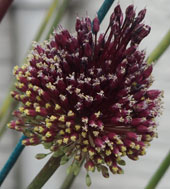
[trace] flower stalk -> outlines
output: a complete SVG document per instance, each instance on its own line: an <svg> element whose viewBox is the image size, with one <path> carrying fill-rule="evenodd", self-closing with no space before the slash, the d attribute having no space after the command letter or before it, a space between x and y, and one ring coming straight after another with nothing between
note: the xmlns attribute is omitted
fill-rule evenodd
<svg viewBox="0 0 170 189"><path fill-rule="evenodd" d="M57 157L53 157L53 155L48 161L46 164L38 174L29 185L27 188L28 189L36 189L34 188L38 189L42 187L46 182L53 174L60 165L60 160L62 156Z"/></svg>
<svg viewBox="0 0 170 189"><path fill-rule="evenodd" d="M167 156L165 158L162 162L159 167L156 171L155 173L150 180L145 189L155 189L157 185L164 175L168 169L170 165L170 152L168 152Z"/></svg>

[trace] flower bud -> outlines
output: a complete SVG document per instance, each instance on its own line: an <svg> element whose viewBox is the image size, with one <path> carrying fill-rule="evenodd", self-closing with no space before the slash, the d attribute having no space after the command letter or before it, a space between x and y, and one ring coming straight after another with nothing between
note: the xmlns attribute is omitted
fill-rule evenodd
<svg viewBox="0 0 170 189"><path fill-rule="evenodd" d="M95 17L93 21L93 30L94 34L97 34L99 30L100 26L100 23L98 17Z"/></svg>

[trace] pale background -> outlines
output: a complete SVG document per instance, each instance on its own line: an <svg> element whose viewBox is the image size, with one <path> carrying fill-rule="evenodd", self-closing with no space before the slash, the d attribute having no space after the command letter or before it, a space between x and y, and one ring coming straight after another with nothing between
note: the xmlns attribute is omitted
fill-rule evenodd
<svg viewBox="0 0 170 189"><path fill-rule="evenodd" d="M170 142L170 81L170 49L168 49L155 66L154 71L155 82L152 88L158 88L165 91L164 106L163 116L160 119L160 124L158 129L159 133L159 138L154 140L146 155L136 162L129 160L126 161L128 165L124 167L125 175L111 175L109 179L103 178L99 173L91 173L92 183L91 189L144 189L149 179L157 168L169 150ZM16 64L21 64L31 41L33 39L49 5L50 0L16 0L10 11L6 16L0 25L0 104L1 106L10 85L10 79L12 76L12 67ZM145 7L148 9L145 23L151 25L152 30L149 36L142 42L141 49L146 49L148 55L152 51L155 46L170 28L170 0L132 0L118 0L123 9L132 2L138 11L139 10ZM26 147L14 168L9 175L1 189L24 189L38 172L48 159L40 160L36 160L34 157L37 153L44 152L44 148L40 147ZM70 0L70 6L68 12L60 24L74 32L74 23L76 15L83 16L87 14L93 19L103 0ZM0 168L3 166L13 147L18 141L16 133L8 130L4 136L0 141ZM59 189L65 174L65 167L58 170L42 189ZM82 167L82 171L73 184L72 189L86 189L85 180L85 171ZM157 189L170 189L170 170L168 170L166 174L159 184ZM109 15L118 1L116 0L113 6L101 26L102 30L104 31L108 23Z"/></svg>

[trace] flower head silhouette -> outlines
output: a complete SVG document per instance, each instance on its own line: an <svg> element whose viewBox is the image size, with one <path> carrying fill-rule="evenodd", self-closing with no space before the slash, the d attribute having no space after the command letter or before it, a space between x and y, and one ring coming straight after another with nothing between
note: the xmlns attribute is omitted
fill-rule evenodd
<svg viewBox="0 0 170 189"><path fill-rule="evenodd" d="M109 25L105 33L99 34L99 21L97 16L92 23L89 17L83 18L77 18L75 27L76 35L72 35L66 30L61 28L50 37L50 39L40 44L34 43L33 48L27 58L27 62L21 67L15 66L14 71L17 80L16 85L17 90L11 93L14 98L22 103L18 110L14 112L16 119L10 122L8 126L11 128L24 133L28 137L23 142L24 145L33 145L42 144L51 151L55 153L59 152L64 154L63 163L73 157L73 163L78 163L85 159L85 168L89 171L94 171L96 167L105 177L109 176L108 167L113 174L123 172L120 166L125 164L123 157L127 155L130 159L137 160L139 156L144 155L147 147L152 139L157 136L157 125L155 118L160 115L162 91L156 90L148 90L154 80L151 78L152 66L146 63L144 51L137 50L142 39L148 35L150 31L150 27L142 23L145 16L146 10L142 10L136 15L133 5L127 7L124 18L119 4L114 10L110 18Z"/></svg>

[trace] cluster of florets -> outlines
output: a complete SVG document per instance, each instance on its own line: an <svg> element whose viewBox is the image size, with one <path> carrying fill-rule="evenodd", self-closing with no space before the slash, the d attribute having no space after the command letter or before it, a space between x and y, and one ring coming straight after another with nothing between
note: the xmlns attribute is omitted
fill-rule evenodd
<svg viewBox="0 0 170 189"><path fill-rule="evenodd" d="M56 154L63 154L62 163L73 157L73 161L72 166L81 164L83 160L87 171L94 171L96 167L105 177L109 176L109 169L114 174L123 172L120 165L126 164L122 158L127 155L130 159L137 160L138 156L145 155L145 149L153 138L157 136L156 130L157 126L155 119L160 113L162 92L158 90L148 90L153 81L151 76L152 66L146 63L144 51L139 51L138 46L142 39L150 33L150 27L142 23L146 10L141 10L136 16L133 5L129 6L126 10L124 19L119 4L114 10L110 18L109 25L105 33L98 35L99 29L99 21L97 16L92 23L89 17L76 20L76 35L71 35L67 30L60 28L60 31L54 33L49 40L39 44L34 42L32 51L27 58L27 62L21 67L15 66L14 71L17 80L16 85L17 90L12 92L12 96L23 104L14 113L17 119L10 122L8 127L24 133L27 137L23 142L24 145L33 145L42 144Z"/></svg>

